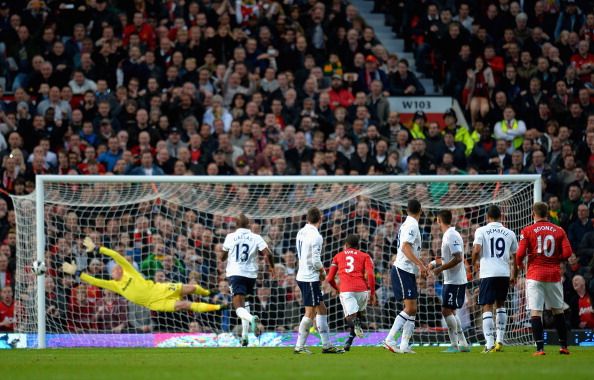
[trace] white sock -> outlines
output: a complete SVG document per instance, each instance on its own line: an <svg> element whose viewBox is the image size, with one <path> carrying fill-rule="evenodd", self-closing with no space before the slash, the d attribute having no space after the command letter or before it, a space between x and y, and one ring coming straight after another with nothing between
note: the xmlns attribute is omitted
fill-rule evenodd
<svg viewBox="0 0 594 380"><path fill-rule="evenodd" d="M483 322L483 332L486 342L486 348L490 348L494 346L494 335L493 337L494 331L493 332L494 328L493 316L492 312L485 312L482 314Z"/></svg>
<svg viewBox="0 0 594 380"><path fill-rule="evenodd" d="M503 343L504 338L505 334L507 320L507 316L506 309L504 308L500 308L496 309L496 342Z"/></svg>
<svg viewBox="0 0 594 380"><path fill-rule="evenodd" d="M385 340L389 343L395 343L395 336L402 328L405 323L410 317L408 314L403 311L397 315L391 328Z"/></svg>
<svg viewBox="0 0 594 380"><path fill-rule="evenodd" d="M455 316L456 319L457 325L457 333L458 345L460 346L467 347L468 345L467 341L465 337L464 330L463 332L461 321L458 315Z"/></svg>
<svg viewBox="0 0 594 380"><path fill-rule="evenodd" d="M252 321L253 317L252 313L251 315L248 309L244 307L241 307L236 309L236 315L243 320L248 322L249 323Z"/></svg>
<svg viewBox="0 0 594 380"><path fill-rule="evenodd" d="M301 321L299 326L299 330L297 342L295 348L301 348L305 346L305 343L307 338L309 334L309 331L313 323L313 321L309 318L305 316L304 316Z"/></svg>
<svg viewBox="0 0 594 380"><path fill-rule="evenodd" d="M253 317L250 313L249 304L246 303L244 307L237 308L236 311L236 315L241 319L242 329L242 338L247 338L249 335L250 323Z"/></svg>
<svg viewBox="0 0 594 380"><path fill-rule="evenodd" d="M316 323L318 331L319 332L323 347L325 348L329 346L330 345L329 340L329 328L327 319L327 315L322 315L318 314L316 317Z"/></svg>
<svg viewBox="0 0 594 380"><path fill-rule="evenodd" d="M400 345L400 350L405 350L409 348L409 342L414 332L415 326L415 316L409 316L409 318L406 322L403 327L402 339Z"/></svg>
<svg viewBox="0 0 594 380"><path fill-rule="evenodd" d="M451 343L452 347L457 348L458 348L458 344L457 327L456 317L452 314L447 316L446 315L445 319L448 329L448 333Z"/></svg>

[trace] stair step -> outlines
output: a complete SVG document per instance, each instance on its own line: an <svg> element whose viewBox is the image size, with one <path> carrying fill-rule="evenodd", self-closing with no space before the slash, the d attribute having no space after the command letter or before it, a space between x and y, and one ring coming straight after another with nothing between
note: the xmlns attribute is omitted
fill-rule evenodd
<svg viewBox="0 0 594 380"><path fill-rule="evenodd" d="M393 32L391 27L385 25L385 16L381 13L372 13L373 5L373 0L350 0L351 4L355 5L359 11L359 13L364 19L366 23L374 28L376 36L380 42L386 49L390 53L394 53L399 57L407 60L412 71L416 74L428 95L439 95L433 91L433 82L431 78L427 78L414 71L415 65L414 53L404 51L404 40L397 37L397 35Z"/></svg>
<svg viewBox="0 0 594 380"><path fill-rule="evenodd" d="M393 38L395 35L391 28L386 26L376 26L378 27L374 27L375 33L378 34L384 34L389 35Z"/></svg>
<svg viewBox="0 0 594 380"><path fill-rule="evenodd" d="M404 43L402 40L394 39L388 40L384 39L380 39L380 41L389 52L398 54L398 56L400 56L406 53L402 52L404 51Z"/></svg>
<svg viewBox="0 0 594 380"><path fill-rule="evenodd" d="M376 31L375 34L378 39L383 42L383 41L387 42L393 40L395 40L395 38L394 34L390 31L384 32L380 32Z"/></svg>
<svg viewBox="0 0 594 380"><path fill-rule="evenodd" d="M371 16L371 11L373 8L373 3L366 2L358 0L355 0L350 2L358 8L360 15L366 19L370 14Z"/></svg>

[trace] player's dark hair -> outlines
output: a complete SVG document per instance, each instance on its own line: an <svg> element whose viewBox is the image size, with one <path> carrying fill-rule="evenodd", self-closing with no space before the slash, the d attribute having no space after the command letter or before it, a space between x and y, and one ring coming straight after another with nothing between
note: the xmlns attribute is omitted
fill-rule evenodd
<svg viewBox="0 0 594 380"><path fill-rule="evenodd" d="M487 216L491 219L497 221L501 219L501 212L500 208L496 205L490 205L487 211Z"/></svg>
<svg viewBox="0 0 594 380"><path fill-rule="evenodd" d="M242 213L240 213L236 218L236 224L237 228L248 228L250 224L250 222L246 215Z"/></svg>
<svg viewBox="0 0 594 380"><path fill-rule="evenodd" d="M308 210L307 215L307 221L312 224L314 224L318 223L321 219L321 212L317 207L313 207Z"/></svg>
<svg viewBox="0 0 594 380"><path fill-rule="evenodd" d="M421 205L419 201L415 199L412 199L408 201L407 208L407 214L419 214L421 210Z"/></svg>
<svg viewBox="0 0 594 380"><path fill-rule="evenodd" d="M542 202L536 202L533 206L533 211L536 216L540 218L544 218L548 216L548 206L546 203Z"/></svg>
<svg viewBox="0 0 594 380"><path fill-rule="evenodd" d="M444 209L446 210L443 210L439 211L438 216L443 223L449 225L451 225L452 219L452 214L450 210Z"/></svg>
<svg viewBox="0 0 594 380"><path fill-rule="evenodd" d="M359 244L360 240L359 236L355 234L351 234L346 237L345 244L347 246L350 248L359 249Z"/></svg>

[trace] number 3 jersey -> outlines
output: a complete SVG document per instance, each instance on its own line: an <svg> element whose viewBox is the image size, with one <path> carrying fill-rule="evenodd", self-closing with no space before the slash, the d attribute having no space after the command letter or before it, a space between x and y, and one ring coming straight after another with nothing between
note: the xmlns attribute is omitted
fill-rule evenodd
<svg viewBox="0 0 594 380"><path fill-rule="evenodd" d="M239 228L234 232L227 235L223 245L223 250L228 253L226 272L226 277L235 276L240 276L250 278L257 278L258 270L258 264L257 260L258 252L268 248L267 244L261 236L250 231L249 229Z"/></svg>
<svg viewBox="0 0 594 380"><path fill-rule="evenodd" d="M515 233L496 221L476 229L473 245L481 245L480 272L480 278L499 277L510 277L510 255L515 253L518 247Z"/></svg>
<svg viewBox="0 0 594 380"><path fill-rule="evenodd" d="M370 290L366 278L373 281L374 272L373 265L371 258L367 253L352 248L348 248L334 256L332 263L332 267L336 266L340 282L339 287L340 292L362 292ZM331 273L333 272L331 267Z"/></svg>
<svg viewBox="0 0 594 380"><path fill-rule="evenodd" d="M520 240L516 262L520 267L523 263L524 257L528 256L527 273L527 279L545 282L557 282L561 281L560 263L570 257L572 253L572 248L565 232L562 228L547 221L538 221L533 224L524 228L521 233Z"/></svg>

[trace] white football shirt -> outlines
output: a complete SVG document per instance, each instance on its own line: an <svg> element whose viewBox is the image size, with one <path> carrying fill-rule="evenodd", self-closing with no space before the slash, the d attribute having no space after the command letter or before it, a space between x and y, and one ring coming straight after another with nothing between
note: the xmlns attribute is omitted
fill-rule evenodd
<svg viewBox="0 0 594 380"><path fill-rule="evenodd" d="M464 260L464 247L463 240L458 231L456 231L455 227L451 227L443 234L441 248L442 265L452 260L456 253L461 255L462 261L452 268L443 271L444 279L444 284L463 285L467 283L466 270Z"/></svg>
<svg viewBox="0 0 594 380"><path fill-rule="evenodd" d="M398 245L397 256L393 266L410 273L418 274L418 266L407 258L402 250L402 246L405 241L411 244L413 252L418 259L420 257L422 240L421 242L421 236L417 220L412 217L408 216L400 227L398 234Z"/></svg>
<svg viewBox="0 0 594 380"><path fill-rule="evenodd" d="M518 246L516 236L514 232L506 228L500 222L492 222L476 230L473 245L481 245L480 272L480 278L497 277L510 277L510 256L516 253Z"/></svg>
<svg viewBox="0 0 594 380"><path fill-rule="evenodd" d="M311 224L307 223L298 233L296 239L296 250L298 257L298 270L296 280L304 282L312 282L319 281L319 271L323 266L321 259L321 252L323 243L323 239L317 228Z"/></svg>
<svg viewBox="0 0 594 380"><path fill-rule="evenodd" d="M248 229L242 228L238 228L235 232L228 234L225 239L223 246L223 250L228 252L226 271L226 276L240 276L250 278L257 278L258 271L257 254L267 248L267 244L261 236L252 232Z"/></svg>

